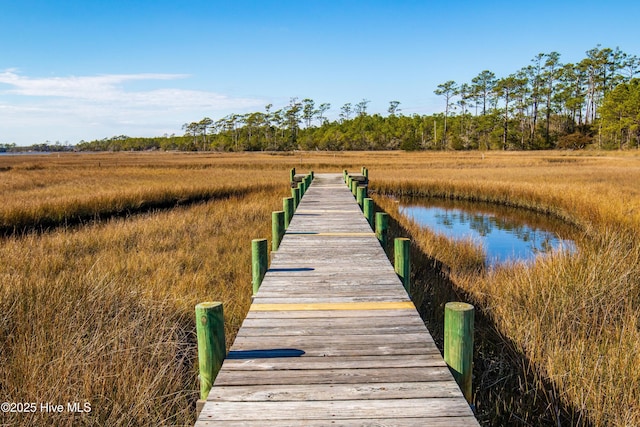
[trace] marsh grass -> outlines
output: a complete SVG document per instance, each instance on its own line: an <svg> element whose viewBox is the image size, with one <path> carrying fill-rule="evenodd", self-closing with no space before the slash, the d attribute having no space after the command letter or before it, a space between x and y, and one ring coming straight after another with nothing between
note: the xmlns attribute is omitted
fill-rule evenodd
<svg viewBox="0 0 640 427"><path fill-rule="evenodd" d="M283 196L287 195L286 178L278 186L268 177L259 177L245 192L173 209L108 220L79 228L60 228L46 234L28 234L4 239L0 248L2 286L0 290L0 332L0 395L2 401L50 403L90 402L92 410L90 414L3 414L3 423L10 425L180 425L193 423L198 392L193 312L195 304L207 299L224 302L227 339L230 344L248 309L251 294L250 243L252 238L270 236L270 211L281 209Z"/></svg>
<svg viewBox="0 0 640 427"><path fill-rule="evenodd" d="M473 302L496 333L489 339L484 331L476 352L476 363L489 370L503 371L503 379L491 374L494 387L510 383L516 376L518 383L502 394L487 388L483 372L476 370L476 401L481 419L490 424L531 425L640 425L640 331L640 237L638 233L638 166L636 157L584 161L579 155L574 162L540 161L517 170L507 165L494 165L485 169L461 167L442 171L430 178L419 170L413 171L411 180L382 173L383 178L371 183L379 194L374 198L415 241L414 245L442 277L430 278L432 283L446 279L451 292L441 296L424 284L428 296L413 299L434 298L429 309L438 313L446 298L459 297ZM559 252L540 258L532 265L513 263L488 271L481 267L482 250L471 242L450 240L423 229L399 213L395 202L381 194L436 197L489 202L534 210L565 219L583 230L575 253ZM498 344L488 348L482 343L492 339ZM544 162L555 165L551 171ZM516 164L526 160L516 157ZM609 165L613 160L619 167ZM519 363L519 372L513 372Z"/></svg>
<svg viewBox="0 0 640 427"><path fill-rule="evenodd" d="M0 216L3 228L22 231L0 240L0 396L3 401L91 402L91 414L4 414L3 423L13 425L178 425L194 423L197 394L193 305L204 300L223 301L228 345L232 342L251 302L250 239L270 236L270 211L282 209L282 197L289 197L288 169L336 172L368 166L375 201L391 214L426 262L411 273L426 287L413 295L427 319L437 317L448 298L470 298L487 330L479 332L476 379L486 390L475 390L481 419L489 425L503 420L522 425L555 424L640 425L639 249L640 201L640 163L637 154L600 153L384 153L204 154L162 153L0 157ZM447 197L517 206L557 216L577 225L584 234L576 254L559 253L528 266L515 264L488 271L483 268L484 253L474 242L452 241L420 229L401 216L384 194Z"/></svg>

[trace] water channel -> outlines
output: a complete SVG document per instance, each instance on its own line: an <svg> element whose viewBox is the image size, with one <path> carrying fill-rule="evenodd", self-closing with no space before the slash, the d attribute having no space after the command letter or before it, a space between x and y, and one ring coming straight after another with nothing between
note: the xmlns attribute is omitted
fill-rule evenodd
<svg viewBox="0 0 640 427"><path fill-rule="evenodd" d="M558 219L526 210L481 203L435 199L400 199L400 213L411 218L423 227L427 227L434 232L458 239L470 239L482 245L487 255L487 265L491 267L505 262L519 261L530 262L540 255L555 250L575 251L575 244L572 238L577 232L574 227Z"/></svg>

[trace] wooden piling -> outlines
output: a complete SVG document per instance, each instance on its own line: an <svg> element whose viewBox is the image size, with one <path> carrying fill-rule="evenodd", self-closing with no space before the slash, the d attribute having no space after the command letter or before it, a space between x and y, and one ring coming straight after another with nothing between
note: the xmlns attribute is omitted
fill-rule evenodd
<svg viewBox="0 0 640 427"><path fill-rule="evenodd" d="M252 286L254 295L257 293L268 267L268 262L267 239L254 239L252 242Z"/></svg>
<svg viewBox="0 0 640 427"><path fill-rule="evenodd" d="M284 236L285 224L285 211L273 211L272 214L272 251L277 251L283 236Z"/></svg>
<svg viewBox="0 0 640 427"><path fill-rule="evenodd" d="M203 302L195 306L197 341L197 348L199 365L200 387L200 400L206 401L210 390L226 356L226 351L224 325L223 306L221 302Z"/></svg>
<svg viewBox="0 0 640 427"><path fill-rule="evenodd" d="M357 202L361 209L364 209L364 199L366 196L367 191L367 187L366 186L358 185L357 188L356 198Z"/></svg>
<svg viewBox="0 0 640 427"><path fill-rule="evenodd" d="M365 198L363 201L363 211L364 215L372 228L374 227L374 213L373 200L370 198Z"/></svg>
<svg viewBox="0 0 640 427"><path fill-rule="evenodd" d="M283 198L284 223L285 229L287 229L288 228L294 213L294 202L295 204L294 198L290 197L286 198Z"/></svg>
<svg viewBox="0 0 640 427"><path fill-rule="evenodd" d="M290 169L290 182L294 182L295 178L295 174L296 172L295 167Z"/></svg>
<svg viewBox="0 0 640 427"><path fill-rule="evenodd" d="M396 273L402 282L406 291L410 296L410 240L407 238L396 238L394 241L394 268Z"/></svg>
<svg viewBox="0 0 640 427"><path fill-rule="evenodd" d="M473 305L461 302L450 302L445 305L444 340L444 358L461 390L469 403L472 403L472 378L473 356L474 314L474 309Z"/></svg>
<svg viewBox="0 0 640 427"><path fill-rule="evenodd" d="M302 191L300 185L298 185L295 190L295 198L294 196L295 204L295 205L296 210L298 206L302 197Z"/></svg>
<svg viewBox="0 0 640 427"><path fill-rule="evenodd" d="M384 249L386 248L387 238L388 218L388 214L383 212L377 212L375 216L375 228L376 236L380 242Z"/></svg>
<svg viewBox="0 0 640 427"><path fill-rule="evenodd" d="M358 183L360 182L356 181L358 180L352 179L351 184L351 191L354 197L358 196L357 195L357 191Z"/></svg>

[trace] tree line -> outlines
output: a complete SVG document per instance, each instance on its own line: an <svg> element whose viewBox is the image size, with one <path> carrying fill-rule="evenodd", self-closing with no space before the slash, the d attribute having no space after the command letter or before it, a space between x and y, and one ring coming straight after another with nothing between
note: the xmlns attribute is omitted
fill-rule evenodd
<svg viewBox="0 0 640 427"><path fill-rule="evenodd" d="M640 83L636 77L640 71L640 58L617 49L598 47L586 51L586 57L577 63L562 63L559 52L541 53L532 58L530 63L508 76L499 77L489 70L483 70L468 82L460 83L450 80L438 85L433 92L444 101L444 112L429 115L403 115L400 101L390 100L386 115L368 113L368 99L342 105L336 119L329 121L327 113L333 108L329 102L318 103L310 98L291 98L288 104L278 109L269 103L263 111L230 115L214 120L208 117L182 125L183 134L148 138L133 138L124 135L76 144L75 150L108 151L131 150L242 151L331 150L442 150L446 149L463 150L481 149L520 150L563 148L578 149L590 146L605 149L640 148Z"/></svg>

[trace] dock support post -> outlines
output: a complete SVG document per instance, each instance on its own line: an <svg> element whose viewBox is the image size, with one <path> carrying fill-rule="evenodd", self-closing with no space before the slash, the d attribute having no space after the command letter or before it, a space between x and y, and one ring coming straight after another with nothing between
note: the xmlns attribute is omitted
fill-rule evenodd
<svg viewBox="0 0 640 427"><path fill-rule="evenodd" d="M299 183L295 190L295 206L297 210L297 208L301 200L302 196L302 190L300 185Z"/></svg>
<svg viewBox="0 0 640 427"><path fill-rule="evenodd" d="M280 243L284 234L285 226L285 211L273 211L272 214L272 251L277 251Z"/></svg>
<svg viewBox="0 0 640 427"><path fill-rule="evenodd" d="M223 306L221 302L202 302L195 306L197 341L197 347L199 366L200 390L200 399L203 405L207 398L214 381L221 367L226 354L226 350L224 326Z"/></svg>
<svg viewBox="0 0 640 427"><path fill-rule="evenodd" d="M347 169L344 169L343 172L343 180L346 184L347 183L348 173Z"/></svg>
<svg viewBox="0 0 640 427"><path fill-rule="evenodd" d="M290 169L290 182L294 182L295 176L295 171L296 173L295 167Z"/></svg>
<svg viewBox="0 0 640 427"><path fill-rule="evenodd" d="M252 281L253 295L257 294L258 290L267 270L268 264L267 239L254 239L252 242Z"/></svg>
<svg viewBox="0 0 640 427"><path fill-rule="evenodd" d="M399 276L407 293L410 295L411 288L410 279L410 240L407 238L396 238L394 241L394 266L396 274Z"/></svg>
<svg viewBox="0 0 640 427"><path fill-rule="evenodd" d="M388 214L383 212L377 212L375 216L375 228L376 236L380 242L383 248L386 248L387 238L388 218Z"/></svg>
<svg viewBox="0 0 640 427"><path fill-rule="evenodd" d="M284 226L286 230L288 228L294 213L294 198L290 197L286 198L283 198L284 223Z"/></svg>
<svg viewBox="0 0 640 427"><path fill-rule="evenodd" d="M364 167L363 170L363 174L367 180L368 182L369 174L368 168Z"/></svg>
<svg viewBox="0 0 640 427"><path fill-rule="evenodd" d="M370 198L365 198L363 201L363 209L364 215L368 221L370 226L373 227L374 225L374 213L373 200Z"/></svg>
<svg viewBox="0 0 640 427"><path fill-rule="evenodd" d="M469 403L472 403L472 377L473 355L474 311L473 305L461 302L450 302L445 305L444 340L444 358L461 390Z"/></svg>
<svg viewBox="0 0 640 427"><path fill-rule="evenodd" d="M350 188L353 195L355 198L357 195L357 191L358 183L360 182L356 181L358 180L352 179L351 183L351 187Z"/></svg>
<svg viewBox="0 0 640 427"><path fill-rule="evenodd" d="M367 196L367 186L365 185L359 185L356 190L357 192L356 196L357 202L362 210L363 208L364 210L364 200Z"/></svg>

